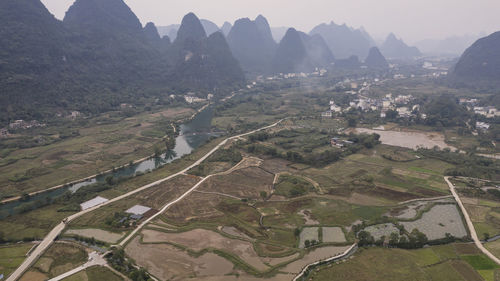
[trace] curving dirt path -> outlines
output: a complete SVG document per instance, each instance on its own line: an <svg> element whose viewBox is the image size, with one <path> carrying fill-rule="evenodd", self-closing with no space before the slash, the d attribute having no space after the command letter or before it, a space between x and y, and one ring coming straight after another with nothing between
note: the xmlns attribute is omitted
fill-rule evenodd
<svg viewBox="0 0 500 281"><path fill-rule="evenodd" d="M456 191L455 186L449 181L449 177L444 177L444 178L448 185L453 196L460 207L461 209L471 234L471 236L476 246L486 255L495 262L500 265L500 259L498 258L486 249L481 242L477 234L469 215L462 202L457 192Z"/></svg>
<svg viewBox="0 0 500 281"><path fill-rule="evenodd" d="M102 207L130 196L162 183L178 176L186 173L193 168L199 165L229 141L277 126L279 124L286 119L282 119L271 125L260 128L246 133L231 137L228 137L194 163L183 170L170 176L159 180L122 195L101 204L74 214L65 219L52 230L23 262L9 277L6 281L13 281L18 280L27 269L37 260L62 232L65 228L66 224L83 215L98 209ZM123 245L147 223L170 207L187 196L213 175L209 175L203 179L190 189L179 197L166 205L164 207L158 214L150 218L143 223L119 244Z"/></svg>

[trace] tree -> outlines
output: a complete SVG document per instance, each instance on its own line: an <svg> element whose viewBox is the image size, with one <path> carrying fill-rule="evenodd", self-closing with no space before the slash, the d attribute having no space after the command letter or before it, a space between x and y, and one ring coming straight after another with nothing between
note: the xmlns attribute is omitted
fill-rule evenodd
<svg viewBox="0 0 500 281"><path fill-rule="evenodd" d="M490 239L490 237L489 233L484 233L483 236L485 241L486 241ZM1 238L1 234L0 236Z"/></svg>
<svg viewBox="0 0 500 281"><path fill-rule="evenodd" d="M370 233L366 231L360 231L358 234L358 238L359 240L358 244L361 246L365 246L370 245L374 243L374 239Z"/></svg>
<svg viewBox="0 0 500 281"><path fill-rule="evenodd" d="M407 247L408 243L408 239L407 237L403 235L402 237L401 235L398 245L400 247Z"/></svg>
<svg viewBox="0 0 500 281"><path fill-rule="evenodd" d="M357 121L355 117L349 116L347 119L348 127L355 128L357 124Z"/></svg>
<svg viewBox="0 0 500 281"><path fill-rule="evenodd" d="M261 190L260 195L263 200L267 200L266 199L268 195L266 191L262 191Z"/></svg>
<svg viewBox="0 0 500 281"><path fill-rule="evenodd" d="M154 149L154 153L155 157L159 157L161 154L161 149L157 146L155 146Z"/></svg>
<svg viewBox="0 0 500 281"><path fill-rule="evenodd" d="M306 240L305 243L304 242L306 248L310 247L311 243L309 240Z"/></svg>
<svg viewBox="0 0 500 281"><path fill-rule="evenodd" d="M389 240L389 245L393 247L397 246L399 242L400 238L399 234L395 232L391 233Z"/></svg>
<svg viewBox="0 0 500 281"><path fill-rule="evenodd" d="M295 237L299 237L301 232L301 230L299 228L295 228L294 233Z"/></svg>
<svg viewBox="0 0 500 281"><path fill-rule="evenodd" d="M386 118L390 120L393 120L397 118L398 116L398 112L395 110L389 109L391 110L386 111Z"/></svg>

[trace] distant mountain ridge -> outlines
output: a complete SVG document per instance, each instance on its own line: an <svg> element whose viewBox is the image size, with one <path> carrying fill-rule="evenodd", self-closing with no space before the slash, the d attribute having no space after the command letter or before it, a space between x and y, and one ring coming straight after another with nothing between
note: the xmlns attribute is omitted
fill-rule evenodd
<svg viewBox="0 0 500 281"><path fill-rule="evenodd" d="M418 48L408 46L403 40L399 39L392 33L390 33L383 44L381 45L380 49L384 56L388 58L397 59L412 59L418 57L422 55Z"/></svg>
<svg viewBox="0 0 500 281"><path fill-rule="evenodd" d="M273 60L272 69L274 73L285 73L308 72L313 72L316 68L325 67L334 62L335 58L322 37L318 35L309 36L308 34L298 31L293 28L289 28L279 45Z"/></svg>
<svg viewBox="0 0 500 281"><path fill-rule="evenodd" d="M484 34L479 34L475 35L454 36L443 39L430 39L422 40L414 44L419 48L419 50L425 54L434 55L454 55L459 56L470 46L477 40L481 38L487 36Z"/></svg>
<svg viewBox="0 0 500 281"><path fill-rule="evenodd" d="M318 34L322 36L332 52L337 58L347 58L353 55L360 57L367 57L369 50L373 45L375 43L364 29L354 29L345 25L336 25L333 21L329 24L321 24L315 27L310 31L310 35Z"/></svg>

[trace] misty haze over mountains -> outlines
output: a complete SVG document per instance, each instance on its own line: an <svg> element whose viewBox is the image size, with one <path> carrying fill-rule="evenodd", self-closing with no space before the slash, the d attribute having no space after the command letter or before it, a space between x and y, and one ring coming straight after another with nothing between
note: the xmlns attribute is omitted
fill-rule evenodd
<svg viewBox="0 0 500 281"><path fill-rule="evenodd" d="M260 15L253 20L247 18L239 19L233 24L226 22L222 28L208 20L200 20L192 13L185 16L181 24L157 28L153 23L142 24L129 7L121 0L77 0L70 8L62 21L56 20L39 0L5 0L0 3L0 33L2 70L0 74L0 89L7 94L0 96L1 103L10 105L11 111L4 113L5 118L30 113L33 106L43 105L60 106L79 104L78 110L101 111L112 108L121 102L136 100L138 93L144 97L158 95L169 91L184 92L195 91L200 97L208 93L221 94L244 84L245 78L278 73L311 72L319 68L387 68L387 59L411 60L423 56L419 48L408 45L392 33L378 46L369 34L363 28L357 29L332 22L320 24L307 33L290 27L279 42L275 40L285 28L273 29L265 17ZM476 64L478 73L488 72L487 78L496 78L496 60L486 56L496 56L495 52L475 51L473 47L464 56L455 71L457 77L473 71L474 59L478 55L483 64ZM431 52L459 52L471 38L455 39L420 44ZM447 46L454 45L454 49Z"/></svg>

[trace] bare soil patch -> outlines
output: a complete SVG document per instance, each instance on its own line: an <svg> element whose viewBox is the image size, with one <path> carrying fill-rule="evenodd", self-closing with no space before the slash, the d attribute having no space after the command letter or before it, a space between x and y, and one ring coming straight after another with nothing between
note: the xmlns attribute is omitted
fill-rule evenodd
<svg viewBox="0 0 500 281"><path fill-rule="evenodd" d="M288 166L292 163L290 162L282 159L278 159L272 158L274 159L267 159L262 163L261 167L267 171L268 171L275 174L283 172L288 172L291 170Z"/></svg>
<svg viewBox="0 0 500 281"><path fill-rule="evenodd" d="M189 195L185 199L170 207L162 216L163 217L175 223L184 224L193 220L208 220L219 217L223 216L224 214L216 209L216 206L223 200L222 196L214 194L206 194L194 192Z"/></svg>
<svg viewBox="0 0 500 281"><path fill-rule="evenodd" d="M201 191L216 192L227 194L241 198L260 198L260 192L265 190L268 194L271 192L274 175L263 170L262 168L255 167L246 168L237 170L227 175L217 176L210 179L201 186L199 190Z"/></svg>
<svg viewBox="0 0 500 281"><path fill-rule="evenodd" d="M136 261L138 265L145 268L154 275L163 280L184 280L194 276L203 276L212 278L216 277L216 279L232 272L233 268L233 264L223 258L211 253L207 253L197 258L191 256L186 252L179 249L173 246L165 244L143 244L139 243L139 238L135 238L125 249L127 255Z"/></svg>
<svg viewBox="0 0 500 281"><path fill-rule="evenodd" d="M185 246L195 251L200 251L209 248L216 248L232 254L240 258L253 267L261 271L268 269L268 268L262 261L255 251L252 243L240 240L227 238L215 232L202 229L196 229L182 233L167 233L150 230L146 230L142 231L144 243L169 242Z"/></svg>
<svg viewBox="0 0 500 281"><path fill-rule="evenodd" d="M305 224L306 226L315 225L319 225L319 222L311 218L311 211L306 209L307 210L302 210L297 213L302 216L304 218Z"/></svg>
<svg viewBox="0 0 500 281"><path fill-rule="evenodd" d="M233 236L242 238L244 239L253 240L245 234L237 229L237 228L229 226L224 226L223 228L222 226L220 230L225 233Z"/></svg>
<svg viewBox="0 0 500 281"><path fill-rule="evenodd" d="M431 149L437 146L441 149L448 148L455 150L455 148L446 144L444 135L440 133L434 132L427 132L405 131L385 131L375 130L363 128L357 128L356 131L360 133L366 133L370 134L375 133L380 135L380 141L384 144L395 146L404 147L408 148L413 149L420 147Z"/></svg>
<svg viewBox="0 0 500 281"><path fill-rule="evenodd" d="M158 210L162 208L166 204L184 193L195 185L199 180L198 178L187 176L179 176L173 179L139 193L134 197L139 199L144 205Z"/></svg>
<svg viewBox="0 0 500 281"><path fill-rule="evenodd" d="M344 233L340 227L322 227L322 237L323 243L341 243L346 242L345 234Z"/></svg>

